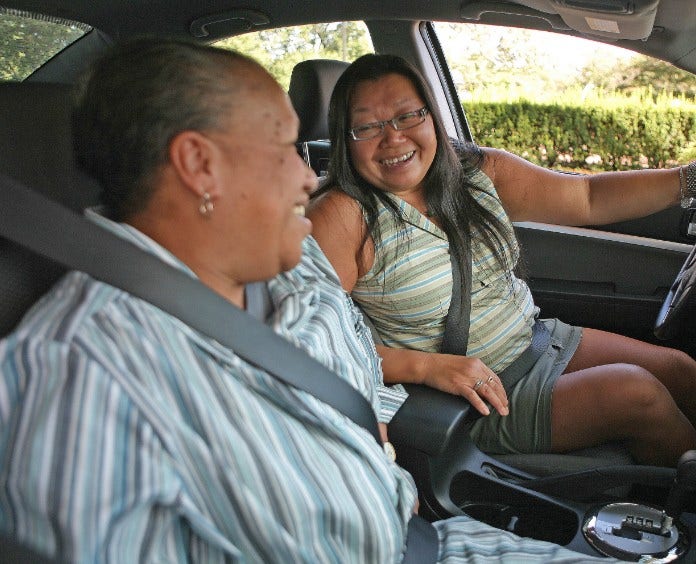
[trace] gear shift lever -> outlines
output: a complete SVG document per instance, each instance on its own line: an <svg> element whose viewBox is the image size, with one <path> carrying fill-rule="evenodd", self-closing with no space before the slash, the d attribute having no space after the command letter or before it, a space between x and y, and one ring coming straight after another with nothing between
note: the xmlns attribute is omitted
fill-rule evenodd
<svg viewBox="0 0 696 564"><path fill-rule="evenodd" d="M696 450L688 450L680 458L677 465L677 474L670 490L664 507L661 528L663 533L669 530L673 523L674 519L678 518L688 500L688 495L696 491Z"/></svg>
<svg viewBox="0 0 696 564"><path fill-rule="evenodd" d="M691 550L690 529L679 520L692 495L696 493L696 450L686 451L680 458L677 467L675 477L662 510L651 505L629 502L615 502L593 508L586 513L582 530L587 542L601 553L610 556L629 561L671 562L680 558Z"/></svg>

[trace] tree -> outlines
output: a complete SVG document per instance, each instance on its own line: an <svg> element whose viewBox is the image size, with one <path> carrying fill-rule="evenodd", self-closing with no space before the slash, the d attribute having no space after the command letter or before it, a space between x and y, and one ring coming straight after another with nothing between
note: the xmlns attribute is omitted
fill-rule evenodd
<svg viewBox="0 0 696 564"><path fill-rule="evenodd" d="M529 30L474 24L437 23L436 28L462 99L467 99L483 89L489 94L493 93L500 98L526 98L537 101L541 95L548 100L561 92L578 77L574 64L548 45L559 38L555 34Z"/></svg>
<svg viewBox="0 0 696 564"><path fill-rule="evenodd" d="M688 99L692 100L696 99L696 78L690 73L661 60L641 55L637 55L630 59L611 66L601 60L593 60L583 69L582 76L586 83L608 91L617 91L628 94L640 91L651 91L654 95L663 94L670 96L683 96Z"/></svg>
<svg viewBox="0 0 696 564"><path fill-rule="evenodd" d="M312 58L322 58L346 60L353 60L363 54L372 51L371 43L363 22L341 22L339 23L327 23L266 30L225 39L217 42L215 46L236 50L254 58L260 63L287 89L289 85L292 68L300 61Z"/></svg>
<svg viewBox="0 0 696 564"><path fill-rule="evenodd" d="M696 77L668 63L609 45L547 32L473 24L438 23L436 27L462 98L466 100L482 88L486 88L486 98L493 94L500 98L525 98L538 101L560 98L567 91L590 89L610 93L617 92L629 95L638 92L651 92L655 95L683 96L689 99L696 98Z"/></svg>

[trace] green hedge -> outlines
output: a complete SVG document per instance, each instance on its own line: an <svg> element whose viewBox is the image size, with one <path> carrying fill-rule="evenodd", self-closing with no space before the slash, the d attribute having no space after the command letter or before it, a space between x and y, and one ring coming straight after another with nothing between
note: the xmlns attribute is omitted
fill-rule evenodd
<svg viewBox="0 0 696 564"><path fill-rule="evenodd" d="M613 105L596 105L536 104L528 101L506 102L488 102L477 101L464 103L464 108L472 127L474 138L479 145L503 148L544 166L563 169L616 170L670 166L696 158L696 110L692 107L659 107L652 104L639 105L631 104L621 107Z"/></svg>

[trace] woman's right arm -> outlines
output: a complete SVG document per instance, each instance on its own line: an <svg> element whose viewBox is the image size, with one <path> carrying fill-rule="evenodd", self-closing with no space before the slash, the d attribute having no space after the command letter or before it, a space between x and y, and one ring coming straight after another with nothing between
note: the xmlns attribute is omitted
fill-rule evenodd
<svg viewBox="0 0 696 564"><path fill-rule="evenodd" d="M408 349L398 349L377 345L377 351L382 359L382 365L385 383L391 384L400 383L412 383L423 384L448 393L465 397L482 415L487 415L491 412L485 402L489 402L493 408L502 415L508 415L508 399L499 377L478 358L460 355L426 352ZM479 380L483 383L475 389L476 384Z"/></svg>

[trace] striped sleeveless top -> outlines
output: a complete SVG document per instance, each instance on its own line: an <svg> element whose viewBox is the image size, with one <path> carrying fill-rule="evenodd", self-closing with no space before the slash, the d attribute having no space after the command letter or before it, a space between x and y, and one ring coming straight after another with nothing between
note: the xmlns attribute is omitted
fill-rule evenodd
<svg viewBox="0 0 696 564"><path fill-rule="evenodd" d="M444 232L415 208L393 194L389 194L401 213L406 226L399 223L390 210L380 203L378 221L382 239L375 242L375 260L371 270L358 280L351 296L372 320L385 345L395 348L406 348L432 352L439 352L451 299L452 275L448 241ZM511 364L530 343L533 323L538 312L527 284L512 273L505 273L477 230L471 233L472 251L472 287L469 341L467 355L481 358L492 370L499 372ZM511 230L512 225L504 210L491 180L483 172L477 171L471 179L482 189L475 194L476 199L499 218ZM519 246L505 249L508 264L515 265L519 257Z"/></svg>

